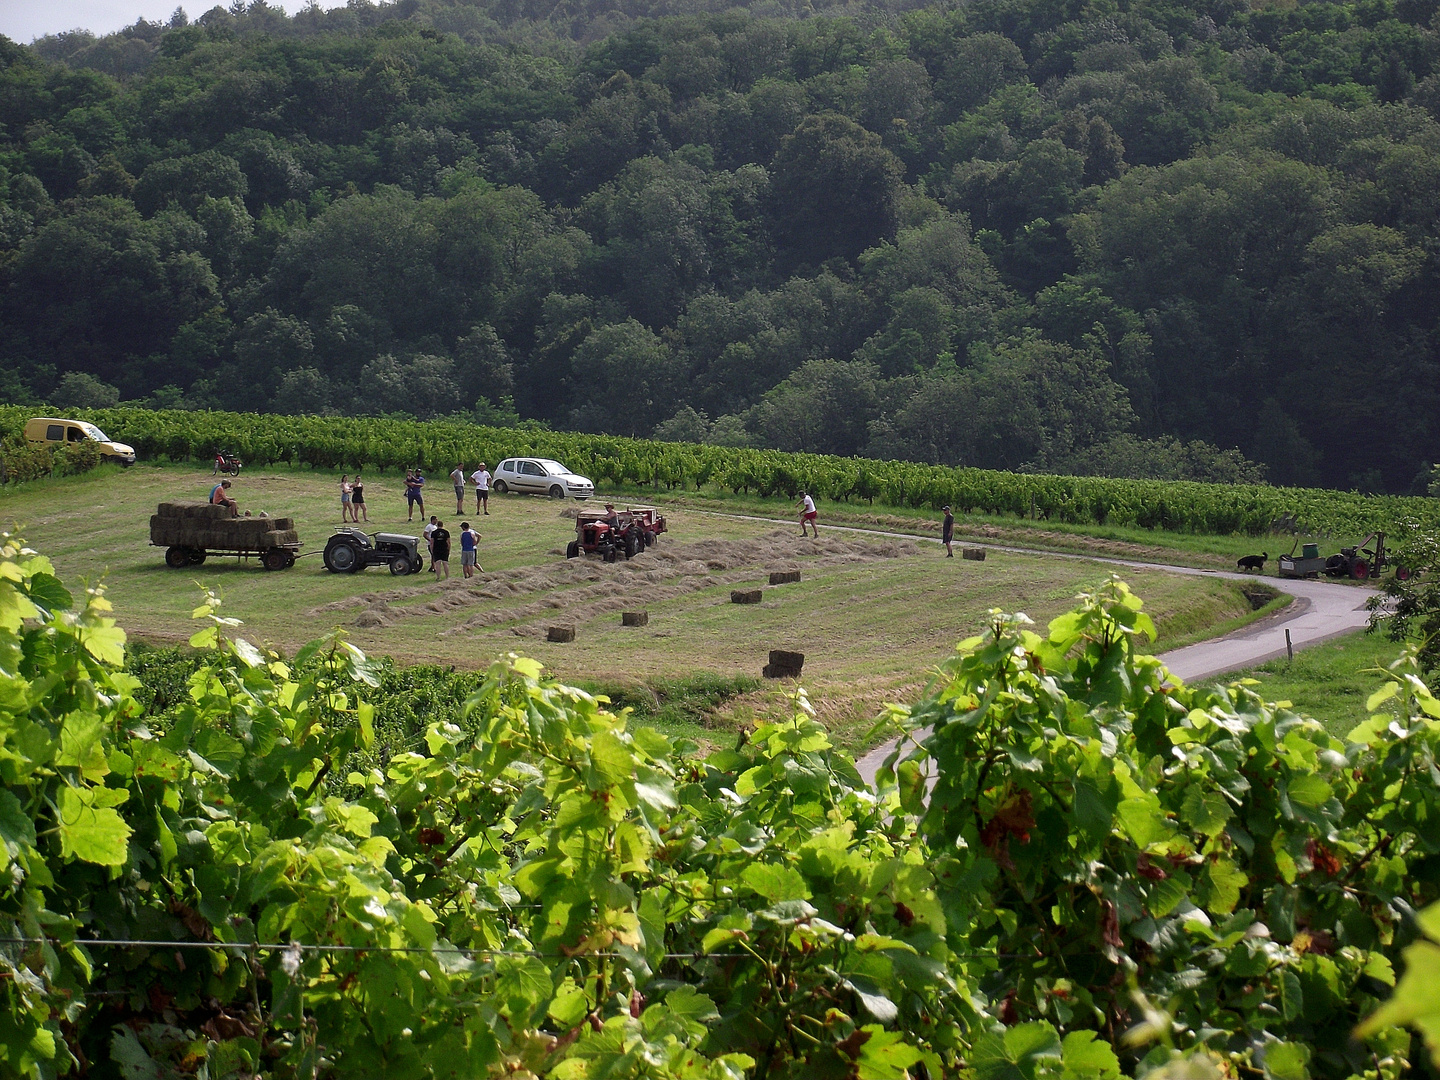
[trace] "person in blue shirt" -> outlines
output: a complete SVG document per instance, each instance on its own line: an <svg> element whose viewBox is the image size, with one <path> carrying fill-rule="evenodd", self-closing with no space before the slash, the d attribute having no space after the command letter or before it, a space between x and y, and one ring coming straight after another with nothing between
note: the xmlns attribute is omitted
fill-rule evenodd
<svg viewBox="0 0 1440 1080"><path fill-rule="evenodd" d="M477 548L479 533L472 529L470 522L462 522L462 530L460 536L461 558L463 577L468 578L473 577L476 570L480 570L477 559Z"/></svg>
<svg viewBox="0 0 1440 1080"><path fill-rule="evenodd" d="M413 514L418 503L423 521L425 514L422 491L425 480L419 469L407 470L405 482L405 496L408 508L407 521L413 520Z"/></svg>

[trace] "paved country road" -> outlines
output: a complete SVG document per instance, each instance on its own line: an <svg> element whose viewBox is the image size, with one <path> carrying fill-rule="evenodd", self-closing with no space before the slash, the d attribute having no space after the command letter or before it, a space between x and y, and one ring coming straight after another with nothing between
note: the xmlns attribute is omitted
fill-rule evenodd
<svg viewBox="0 0 1440 1080"><path fill-rule="evenodd" d="M1119 566L1236 580L1260 580L1296 598L1284 610L1223 637L1159 654L1174 675L1189 683L1257 665L1287 653L1286 630L1292 646L1298 650L1365 627L1368 617L1366 603L1375 593L1374 589L1316 580L1290 580L1251 574L1214 571L1149 562L1053 552L1036 549L987 545L988 550L1068 558ZM893 741L871 750L856 763L861 774L872 783L881 764L896 746ZM836 530L939 543L935 538L847 526L826 526ZM714 515L761 520L779 520L741 515L718 514Z"/></svg>

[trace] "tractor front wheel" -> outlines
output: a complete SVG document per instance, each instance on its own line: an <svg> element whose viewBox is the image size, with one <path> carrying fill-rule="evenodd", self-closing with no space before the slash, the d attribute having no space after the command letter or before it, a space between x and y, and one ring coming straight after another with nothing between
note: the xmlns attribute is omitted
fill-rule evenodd
<svg viewBox="0 0 1440 1080"><path fill-rule="evenodd" d="M567 559L573 559L579 556L580 552L580 545L578 540L572 540L566 547L565 555Z"/></svg>
<svg viewBox="0 0 1440 1080"><path fill-rule="evenodd" d="M391 574L395 576L404 576L412 573L412 566L411 561L408 555L402 554L395 557L390 563L389 569Z"/></svg>

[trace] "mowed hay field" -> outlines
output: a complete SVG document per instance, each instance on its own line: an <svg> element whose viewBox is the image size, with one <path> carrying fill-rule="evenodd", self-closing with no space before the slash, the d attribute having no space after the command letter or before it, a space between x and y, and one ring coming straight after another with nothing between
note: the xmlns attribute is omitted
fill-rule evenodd
<svg viewBox="0 0 1440 1080"><path fill-rule="evenodd" d="M475 669L512 650L536 657L562 678L615 680L682 677L701 672L758 676L771 648L805 653L804 683L818 709L849 742L884 701L920 690L933 666L982 625L990 608L1025 612L1041 623L1070 606L1077 592L1106 580L1112 568L1083 560L991 552L984 563L945 558L939 544L822 529L818 541L772 523L737 520L679 509L667 513L671 532L631 562L563 558L577 504L523 496L492 496L490 517L475 517L471 496L464 515L480 529L482 573L467 582L460 574L455 501L446 477L430 489L426 512L440 515L455 538L450 580L438 583L428 572L399 579L378 566L355 575L331 575L316 554L279 573L213 555L204 565L173 571L148 541L148 520L159 501L205 499L214 482L205 468L140 464L131 469L42 482L0 492L0 526L16 530L53 561L66 582L104 582L122 625L135 637L159 644L184 643L195 628L189 617L205 585L223 596L223 613L245 621L241 634L288 651L339 626L361 649L406 663L425 661ZM1138 570L1125 573L1161 629L1157 648L1247 615L1251 606L1231 582ZM318 551L339 520L338 476L304 470L256 470L233 482L241 508L294 518L305 551ZM368 530L420 533L422 518L407 524L399 477L367 476ZM781 707L792 680L737 703L741 712ZM731 589L764 587L760 605L731 604ZM576 640L561 645L544 640L549 626L574 626ZM649 626L623 629L620 612L648 610ZM800 570L800 583L769 587L769 571Z"/></svg>

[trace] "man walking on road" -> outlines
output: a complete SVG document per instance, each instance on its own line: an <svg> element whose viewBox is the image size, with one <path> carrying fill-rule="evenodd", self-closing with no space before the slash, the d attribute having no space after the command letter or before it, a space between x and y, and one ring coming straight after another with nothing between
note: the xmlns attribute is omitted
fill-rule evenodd
<svg viewBox="0 0 1440 1080"><path fill-rule="evenodd" d="M802 510L801 523L801 530L802 536L806 535L806 523L808 522L814 531L814 535L818 540L818 526L816 522L818 515L814 501L810 494L802 491L801 493L802 499L800 505Z"/></svg>
<svg viewBox="0 0 1440 1080"><path fill-rule="evenodd" d="M951 548L953 539L954 519L950 505L942 507L944 515L942 526L942 542L946 550L946 558L953 558L953 552Z"/></svg>

